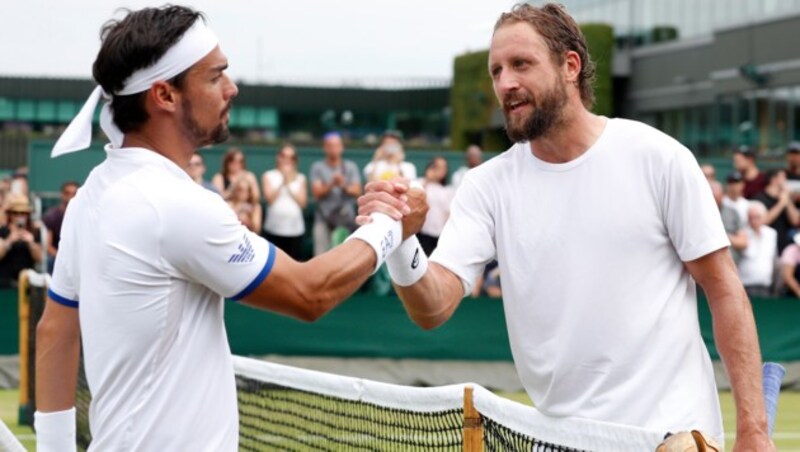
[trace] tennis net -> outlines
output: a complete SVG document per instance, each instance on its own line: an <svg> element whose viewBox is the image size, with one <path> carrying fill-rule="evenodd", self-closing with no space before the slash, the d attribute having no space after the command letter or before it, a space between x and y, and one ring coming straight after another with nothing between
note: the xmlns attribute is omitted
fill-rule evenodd
<svg viewBox="0 0 800 452"><path fill-rule="evenodd" d="M544 415L534 408L502 398L474 383L431 388L407 387L301 369L240 357L234 357L237 380L240 417L240 450L393 450L584 451L654 451L666 433L575 418L553 418Z"/></svg>

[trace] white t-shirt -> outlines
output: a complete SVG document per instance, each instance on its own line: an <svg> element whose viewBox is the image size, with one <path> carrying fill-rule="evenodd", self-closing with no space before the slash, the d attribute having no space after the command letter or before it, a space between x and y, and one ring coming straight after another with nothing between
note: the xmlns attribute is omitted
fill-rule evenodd
<svg viewBox="0 0 800 452"><path fill-rule="evenodd" d="M223 316L223 296L239 299L254 289L269 273L276 257L274 247L245 228L221 197L196 184L182 169L158 153L138 148L113 149L107 146L107 159L94 169L66 211L62 240L49 294L59 303L78 305L87 378L92 397L89 418L93 441L89 450L169 450L236 451L238 446L238 414L235 382Z"/></svg>
<svg viewBox="0 0 800 452"><path fill-rule="evenodd" d="M760 234L757 236L750 226L746 228L747 240L747 246L741 254L741 258L739 262L739 274L743 285L748 286L752 285L767 286L771 286L773 277L774 267L777 251L777 234L776 230L763 224L760 229Z"/></svg>
<svg viewBox="0 0 800 452"><path fill-rule="evenodd" d="M278 194L274 202L268 206L266 220L264 226L264 231L277 236L286 237L295 237L303 235L305 231L305 227L302 210L289 191L298 192L304 189L305 185L305 176L302 174L298 174L294 181L290 182L287 186L283 186L283 175L277 168L266 172L267 181L273 189L279 189Z"/></svg>
<svg viewBox="0 0 800 452"><path fill-rule="evenodd" d="M611 118L597 142L581 156L564 164L549 164L534 157L528 143L517 144L501 155L468 172L456 194L447 223L431 259L456 273L467 289L491 259L497 258L503 278L503 299L511 347L518 374L536 407L554 416L573 416L672 431L700 428L722 440L723 430L711 361L699 331L695 283L683 264L730 245L709 187L692 153L668 136L642 123Z"/></svg>

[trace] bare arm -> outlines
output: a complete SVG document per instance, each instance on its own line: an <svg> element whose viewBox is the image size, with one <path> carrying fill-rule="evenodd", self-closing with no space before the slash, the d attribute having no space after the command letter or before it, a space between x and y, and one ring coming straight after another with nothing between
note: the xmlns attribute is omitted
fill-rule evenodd
<svg viewBox="0 0 800 452"><path fill-rule="evenodd" d="M276 248L277 255L273 270L253 292L244 299L244 303L257 307L270 310L302 320L313 321L319 318L346 299L371 276L376 265L376 254L372 247L361 240L351 240L305 263L296 262L282 251ZM403 219L402 240L418 231L422 224L427 207L424 192L419 191L412 196L415 209L412 215ZM405 204L396 200L397 207ZM393 218L398 221L399 216Z"/></svg>
<svg viewBox="0 0 800 452"><path fill-rule="evenodd" d="M307 193L307 181L303 176L300 181L299 188L295 191L288 188L289 193L292 197L297 203L301 209L305 209L307 205L308 198Z"/></svg>
<svg viewBox="0 0 800 452"><path fill-rule="evenodd" d="M78 309L61 305L48 298L43 315L36 329L36 377L35 385L37 410L44 412L62 411L72 408L75 403L80 344L80 333Z"/></svg>
<svg viewBox="0 0 800 452"><path fill-rule="evenodd" d="M268 179L267 173L265 172L262 177L262 191L263 189L265 199L268 205L271 205L277 198L280 188L273 189Z"/></svg>
<svg viewBox="0 0 800 452"><path fill-rule="evenodd" d="M747 248L748 241L747 236L745 229L740 229L734 234L728 234L728 237L731 243L731 246L735 249L741 251Z"/></svg>
<svg viewBox="0 0 800 452"><path fill-rule="evenodd" d="M345 187L345 193L351 196L356 197L360 196L362 193L362 187L360 183L358 182L353 182Z"/></svg>
<svg viewBox="0 0 800 452"><path fill-rule="evenodd" d="M705 291L712 315L715 341L731 382L736 407L737 439L734 450L774 450L767 432L767 421L762 392L761 359L756 328L751 306L743 287L737 275L734 264L727 250L723 248L686 264L688 270Z"/></svg>
<svg viewBox="0 0 800 452"><path fill-rule="evenodd" d="M212 177L211 183L224 198L227 198L227 193L224 187L224 183L222 174L218 173Z"/></svg>
<svg viewBox="0 0 800 452"><path fill-rule="evenodd" d="M800 212L793 202L792 202L791 198L787 193L787 212L788 218L790 222L794 227L800 225Z"/></svg>
<svg viewBox="0 0 800 452"><path fill-rule="evenodd" d="M794 271L796 266L783 264L781 267L781 269L783 280L786 285L792 292L795 296L800 297L800 284L795 277Z"/></svg>
<svg viewBox="0 0 800 452"><path fill-rule="evenodd" d="M258 203L254 204L252 216L252 221L255 233L260 234L262 226L262 220L263 216L262 213L262 208L260 202L256 202Z"/></svg>
<svg viewBox="0 0 800 452"><path fill-rule="evenodd" d="M321 180L314 180L311 186L312 194L316 200L320 200L328 195L332 189L334 185L333 183L326 183Z"/></svg>
<svg viewBox="0 0 800 452"><path fill-rule="evenodd" d="M409 316L415 323L424 329L433 329L446 322L455 311L464 295L464 287L459 277L441 265L431 262L425 275L414 285L407 287L393 286L400 297Z"/></svg>
<svg viewBox="0 0 800 452"><path fill-rule="evenodd" d="M305 321L315 321L354 293L371 275L376 263L376 255L372 248L360 240L351 240L307 262L302 263L295 261L282 251L276 248L277 256L273 269L264 281L248 296L244 299L244 303L256 307L269 310Z"/></svg>
<svg viewBox="0 0 800 452"><path fill-rule="evenodd" d="M787 208L789 203L788 197L780 194L778 200L774 206L768 210L764 220L765 224L771 224L778 218L785 208Z"/></svg>

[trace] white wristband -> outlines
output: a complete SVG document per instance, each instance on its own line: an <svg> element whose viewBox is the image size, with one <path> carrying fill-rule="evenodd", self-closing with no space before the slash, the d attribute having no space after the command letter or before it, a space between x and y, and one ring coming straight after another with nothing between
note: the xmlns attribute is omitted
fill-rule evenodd
<svg viewBox="0 0 800 452"><path fill-rule="evenodd" d="M413 285L423 277L428 268L428 261L425 253L422 249L416 236L411 236L403 242L397 250L385 260L392 280L396 284L401 287L407 287Z"/></svg>
<svg viewBox="0 0 800 452"><path fill-rule="evenodd" d="M37 451L42 452L72 452L76 451L76 412L74 407L68 410L53 412L40 412L38 411L34 413L34 426L36 433Z"/></svg>
<svg viewBox="0 0 800 452"><path fill-rule="evenodd" d="M393 219L387 215L379 213L374 213L370 215L373 221L357 229L345 240L357 239L365 242L372 247L376 254L376 265L373 274L377 271L386 259L393 251L399 247L402 241L402 222Z"/></svg>

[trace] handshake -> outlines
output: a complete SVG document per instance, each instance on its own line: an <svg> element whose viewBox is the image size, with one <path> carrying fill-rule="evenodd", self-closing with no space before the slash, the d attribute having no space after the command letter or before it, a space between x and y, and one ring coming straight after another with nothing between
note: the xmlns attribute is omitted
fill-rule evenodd
<svg viewBox="0 0 800 452"><path fill-rule="evenodd" d="M393 283L398 286L405 287L413 285L424 276L428 268L427 259L415 235L424 224L428 208L425 191L420 185L399 177L388 181L374 181L367 184L364 194L358 200L359 209L356 221L361 227L347 239L359 239L370 245L375 251L377 257L375 271L385 262Z"/></svg>
<svg viewBox="0 0 800 452"><path fill-rule="evenodd" d="M389 181L376 181L370 182L366 185L364 194L358 198L358 215L355 222L361 226L371 223L373 220L372 213L382 213L395 220L402 222L402 236L403 240L419 232L425 221L428 207L424 189L419 183L399 177L397 177Z"/></svg>

